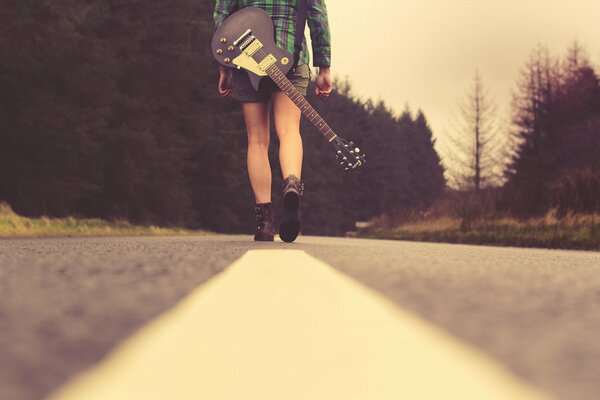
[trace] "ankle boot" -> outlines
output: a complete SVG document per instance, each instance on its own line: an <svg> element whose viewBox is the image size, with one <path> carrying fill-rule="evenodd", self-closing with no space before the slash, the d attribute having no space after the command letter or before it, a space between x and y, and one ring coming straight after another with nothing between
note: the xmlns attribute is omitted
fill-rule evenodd
<svg viewBox="0 0 600 400"><path fill-rule="evenodd" d="M300 228L300 199L304 190L304 184L295 175L290 175L284 180L283 185L284 214L284 218L279 228L279 234L281 239L285 242L292 242L297 238Z"/></svg>
<svg viewBox="0 0 600 400"><path fill-rule="evenodd" d="M274 214L272 205L271 201L267 203L261 203L256 205L255 210L256 219L257 223L257 227L256 232L254 238L255 241L274 241Z"/></svg>

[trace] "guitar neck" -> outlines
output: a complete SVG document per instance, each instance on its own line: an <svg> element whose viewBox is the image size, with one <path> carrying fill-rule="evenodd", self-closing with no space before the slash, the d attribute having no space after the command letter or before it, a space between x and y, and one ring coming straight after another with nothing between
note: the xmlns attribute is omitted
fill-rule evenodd
<svg viewBox="0 0 600 400"><path fill-rule="evenodd" d="M276 65L273 65L266 70L267 74L301 111L329 142L333 141L337 136L334 132L318 113L299 92Z"/></svg>

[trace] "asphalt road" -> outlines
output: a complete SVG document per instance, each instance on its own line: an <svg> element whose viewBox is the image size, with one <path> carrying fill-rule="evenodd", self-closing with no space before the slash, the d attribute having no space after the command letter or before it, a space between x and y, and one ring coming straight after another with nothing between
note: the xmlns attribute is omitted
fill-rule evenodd
<svg viewBox="0 0 600 400"><path fill-rule="evenodd" d="M443 328L456 337L486 352L521 377L561 399L600 399L600 343L597 338L600 331L600 253L468 246L355 239L300 237L296 243L253 243L250 236L211 236L207 237L47 239L0 240L0 399L38 399L62 384L71 376L96 362L120 341L252 248L300 249L379 291L402 307Z"/></svg>

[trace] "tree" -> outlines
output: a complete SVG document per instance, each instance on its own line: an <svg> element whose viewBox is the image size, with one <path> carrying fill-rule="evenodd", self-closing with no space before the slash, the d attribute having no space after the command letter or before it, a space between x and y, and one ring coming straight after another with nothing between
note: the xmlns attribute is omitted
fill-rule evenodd
<svg viewBox="0 0 600 400"><path fill-rule="evenodd" d="M482 82L481 76L477 70L474 77L472 86L464 99L459 102L460 117L454 122L452 130L448 133L449 141L449 146L447 167L453 186L466 190L472 190L479 193L483 188L499 184L502 170L498 168L502 163L500 127L498 123L497 110Z"/></svg>
<svg viewBox="0 0 600 400"><path fill-rule="evenodd" d="M560 72L557 62L552 60L547 49L540 44L532 53L522 73L513 97L512 146L511 160L505 169L506 184L504 188L501 206L522 217L537 215L544 212L548 205L546 184L554 178L556 170L553 158L553 145L556 135L555 105L560 83Z"/></svg>
<svg viewBox="0 0 600 400"><path fill-rule="evenodd" d="M411 172L410 187L413 187L416 193L412 205L415 209L424 209L432 205L433 202L439 198L445 189L446 183L444 176L444 169L439 156L435 149L435 141L433 134L426 117L422 111L418 110L417 115L413 122L413 128L412 143L409 142L409 148Z"/></svg>

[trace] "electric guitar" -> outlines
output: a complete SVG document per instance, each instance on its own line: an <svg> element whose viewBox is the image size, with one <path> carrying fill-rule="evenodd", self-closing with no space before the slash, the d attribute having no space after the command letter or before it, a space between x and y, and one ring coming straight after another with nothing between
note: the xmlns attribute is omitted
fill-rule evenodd
<svg viewBox="0 0 600 400"><path fill-rule="evenodd" d="M268 77L287 95L333 147L339 164L345 171L350 172L365 163L365 156L355 144L339 137L317 112L295 88L286 76L292 66L293 55L277 46L274 39L274 25L270 17L264 10L253 7L247 7L236 12L227 18L219 28L213 37L212 46L213 55L221 65L230 68L244 69L248 74L254 90L258 90L261 81Z"/></svg>

